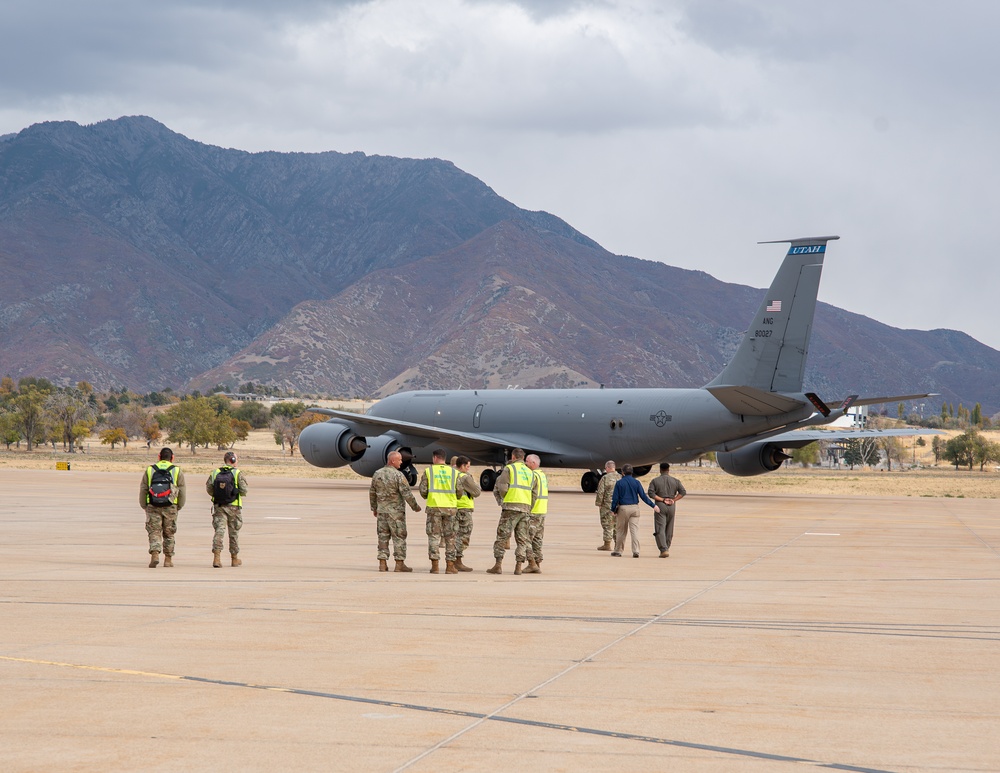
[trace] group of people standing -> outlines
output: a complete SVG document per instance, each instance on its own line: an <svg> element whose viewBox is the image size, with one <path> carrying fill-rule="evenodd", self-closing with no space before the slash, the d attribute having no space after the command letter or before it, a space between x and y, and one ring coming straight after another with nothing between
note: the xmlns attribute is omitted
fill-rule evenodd
<svg viewBox="0 0 1000 773"><path fill-rule="evenodd" d="M184 474L180 467L173 464L173 450L165 446L159 453L159 461L147 467L140 481L139 502L146 514L146 529L148 537L150 559L149 568L157 568L162 552L164 568L172 568L178 512L186 505L186 487ZM240 567L243 561L239 557L239 532L242 526L242 500L248 493L247 478L237 466L237 456L232 450L224 454L223 465L212 472L206 482L206 490L212 501L213 539L213 567L221 568L221 553L227 529L229 534L229 549L232 567Z"/></svg>
<svg viewBox="0 0 1000 773"><path fill-rule="evenodd" d="M513 536L515 543L515 575L541 573L546 513L548 508L548 482L537 455L515 448L495 483L494 495L501 509L494 545L495 564L486 573L501 574L504 557ZM638 520L640 499L654 509L654 535L661 559L668 557L673 535L676 502L687 494L681 482L669 474L670 464L661 463L659 476L650 482L647 492L633 475L632 465L624 465L619 476L614 461L608 461L597 489L596 501L605 542L597 549L611 552L612 556L621 557L626 533L630 535L633 558L639 558ZM426 501L426 530L431 573L439 573L441 543L445 546L446 575L472 571L463 561L473 528L474 501L481 493L481 487L470 472L471 462L467 456L454 457L448 466L443 449L432 451L432 463L420 476L419 493ZM421 509L400 469L403 457L397 452L389 453L386 466L375 473L369 490L370 508L377 522L379 571L388 571L389 543L392 539L396 573L413 571L406 563L406 505L419 513Z"/></svg>
<svg viewBox="0 0 1000 773"><path fill-rule="evenodd" d="M431 573L440 573L440 554L442 541L445 549L445 574L473 571L462 561L473 530L474 501L483 491L470 470L472 461L466 456L453 457L449 466L442 448L432 451L432 464L421 474L418 491L426 501L426 530ZM548 501L548 484L538 456L516 448L511 453L511 462L504 467L495 484L494 495L501 509L494 549L495 564L486 572L501 575L503 559L512 535L515 541L515 574L540 573L544 535L544 524ZM402 455L392 451L387 458L387 464L373 476L369 492L371 511L377 522L379 571L388 571L389 541L393 541L394 572L411 572L412 568L406 565L406 505L416 512L421 510L401 470Z"/></svg>
<svg viewBox="0 0 1000 773"><path fill-rule="evenodd" d="M549 485L538 456L515 447L495 483L494 496L501 509L493 549L495 564L485 571L499 576L512 536L515 543L515 575L541 573ZM431 573L439 573L443 542L446 574L474 571L462 561L472 535L475 500L483 491L471 470L471 459L456 455L448 465L443 449L432 451L432 464L421 474L418 491L426 501L426 530ZM599 510L604 542L598 549L621 557L627 532L630 536L633 558L639 558L638 520L640 499L654 509L654 535L661 559L668 557L674 529L675 503L687 494L680 481L669 475L670 464L660 464L660 475L651 481L646 492L634 476L632 465L624 464L620 476L613 461L608 461L597 489L595 503ZM146 514L151 569L157 567L162 552L164 567L173 567L178 512L186 505L186 489L183 471L173 463L173 451L166 446L159 452L159 461L146 468L140 483L139 500ZM406 505L416 512L422 511L401 469L403 458L395 450L387 456L387 464L373 475L369 491L370 509L376 520L379 571L388 572L390 540L396 572L413 572L405 563L407 550ZM231 566L240 567L239 532L242 526L242 502L248 491L247 478L237 466L237 454L227 451L222 466L210 473L205 488L212 501L213 539L213 568L221 567L221 553L228 528Z"/></svg>
<svg viewBox="0 0 1000 773"><path fill-rule="evenodd" d="M621 475L617 473L615 461L608 461L605 465L605 472L597 487L595 504L598 508L604 541L598 550L611 552L613 557L621 557L627 532L630 536L633 558L639 558L640 545L638 535L639 499L643 501L654 509L654 536L660 558L668 558L673 536L675 513L675 503L688 494L682 483L669 474L670 464L665 462L660 464L660 475L649 482L648 491L644 492L641 484L633 475L633 467L628 464L623 465Z"/></svg>

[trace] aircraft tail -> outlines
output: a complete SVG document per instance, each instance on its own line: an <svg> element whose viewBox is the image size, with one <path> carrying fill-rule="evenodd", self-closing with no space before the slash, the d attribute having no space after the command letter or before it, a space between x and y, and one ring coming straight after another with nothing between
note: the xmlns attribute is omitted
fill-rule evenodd
<svg viewBox="0 0 1000 773"><path fill-rule="evenodd" d="M804 372L827 241L839 239L838 235L760 243L789 243L790 247L735 356L719 375L705 386L743 386L770 392L802 393Z"/></svg>

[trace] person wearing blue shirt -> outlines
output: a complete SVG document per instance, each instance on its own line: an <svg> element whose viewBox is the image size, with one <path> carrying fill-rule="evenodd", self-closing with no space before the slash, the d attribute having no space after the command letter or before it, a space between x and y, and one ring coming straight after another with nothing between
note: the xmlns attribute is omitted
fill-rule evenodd
<svg viewBox="0 0 1000 773"><path fill-rule="evenodd" d="M615 548L611 555L617 557L621 557L626 530L630 533L633 558L638 558L640 546L638 534L639 502L640 498L657 512L658 508L645 492L642 485L633 475L633 467L626 463L622 468L623 477L617 481L614 488L611 509L616 515L616 535Z"/></svg>

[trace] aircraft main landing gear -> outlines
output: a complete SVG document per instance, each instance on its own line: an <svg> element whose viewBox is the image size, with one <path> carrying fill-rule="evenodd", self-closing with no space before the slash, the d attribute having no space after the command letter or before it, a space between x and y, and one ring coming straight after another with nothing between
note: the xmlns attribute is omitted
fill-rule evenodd
<svg viewBox="0 0 1000 773"><path fill-rule="evenodd" d="M495 470L487 468L482 471L480 478L480 486L483 491L493 491L498 477L498 473Z"/></svg>

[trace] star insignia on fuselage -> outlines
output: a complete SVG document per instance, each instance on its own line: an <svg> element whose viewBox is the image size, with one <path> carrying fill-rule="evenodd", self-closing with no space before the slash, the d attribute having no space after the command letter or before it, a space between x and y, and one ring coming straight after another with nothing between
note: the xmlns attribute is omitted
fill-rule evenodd
<svg viewBox="0 0 1000 773"><path fill-rule="evenodd" d="M672 420L672 415L668 414L662 409L656 413L650 416L650 421L654 422L658 427L662 427Z"/></svg>

